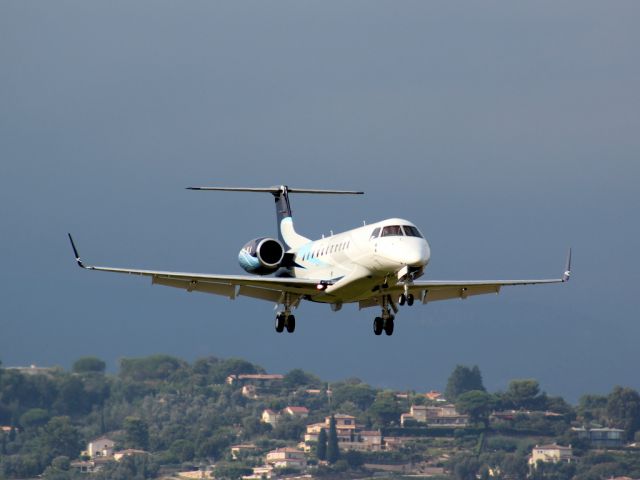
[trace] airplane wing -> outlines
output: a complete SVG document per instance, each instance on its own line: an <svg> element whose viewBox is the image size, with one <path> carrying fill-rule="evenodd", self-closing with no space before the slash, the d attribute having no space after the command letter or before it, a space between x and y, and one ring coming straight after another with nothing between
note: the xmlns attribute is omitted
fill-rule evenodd
<svg viewBox="0 0 640 480"><path fill-rule="evenodd" d="M74 242L70 234L68 234L78 264L82 269L137 275L151 277L153 284L161 285L184 289L190 292L195 291L226 296L233 299L237 296L246 296L276 302L282 301L287 293L299 298L305 295L312 295L317 294L319 289L324 289L328 283L323 281L310 279L267 277L258 277L243 275L223 275L196 273L105 267L85 265L81 260Z"/></svg>
<svg viewBox="0 0 640 480"><path fill-rule="evenodd" d="M544 284L563 283L569 280L571 273L571 250L569 250L566 266L563 274L560 278L531 280L486 280L464 281L415 281L409 288L409 292L415 296L416 300L420 299L424 303L435 301L457 298L464 299L471 296L494 293L497 294L503 286L511 286ZM395 288L403 291L402 284Z"/></svg>

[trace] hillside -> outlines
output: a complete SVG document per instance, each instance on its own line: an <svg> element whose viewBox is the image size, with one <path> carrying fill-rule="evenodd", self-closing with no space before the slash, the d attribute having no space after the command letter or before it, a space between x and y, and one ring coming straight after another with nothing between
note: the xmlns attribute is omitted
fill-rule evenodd
<svg viewBox="0 0 640 480"><path fill-rule="evenodd" d="M181 477L188 478L294 477L304 474L329 478L365 478L375 474L425 476L460 479L511 478L598 480L623 475L640 479L640 451L634 442L640 440L640 395L632 389L617 387L607 396L585 394L577 405L570 405L561 398L546 396L534 379L514 379L505 392L486 393L479 368L459 366L452 372L445 392L396 392L379 389L352 378L328 384L312 374L298 369L281 374L268 374L259 366L241 359L202 358L191 364L165 354L141 358L122 359L117 375L105 374L105 362L91 356L77 360L69 373L59 368L0 368L0 478L23 478L39 476L59 480L78 478L112 479Z"/></svg>

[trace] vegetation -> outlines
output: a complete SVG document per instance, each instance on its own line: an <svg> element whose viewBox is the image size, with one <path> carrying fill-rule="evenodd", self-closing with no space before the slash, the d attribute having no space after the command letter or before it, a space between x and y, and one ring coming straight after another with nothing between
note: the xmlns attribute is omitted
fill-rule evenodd
<svg viewBox="0 0 640 480"><path fill-rule="evenodd" d="M640 455L633 449L594 450L571 426L606 426L622 428L627 441L640 440L640 394L631 388L617 387L608 395L584 395L574 408L561 398L546 396L535 379L512 380L505 392L486 392L479 368L457 365L447 383L448 399L454 399L457 412L468 415L471 423L466 428L428 427L416 422L400 427L400 415L414 405L435 405L423 395L411 393L402 396L370 386L355 378L331 384L331 396L327 396L324 382L312 374L294 368L281 380L261 387L256 399L243 394L241 382L226 383L227 376L263 372L263 368L241 359L202 358L191 364L165 354L121 361L117 375L105 374L105 363L96 357L84 357L75 362L70 373L56 368L28 374L15 369L0 369L0 479L27 478L41 475L44 479L67 480L77 478L112 479L156 478L160 473L195 468L201 464L215 465L214 472L219 478L239 478L264 462L265 453L275 448L298 445L307 425L332 417L327 430L322 429L308 456L311 474L336 478L366 476L365 465L377 464L413 466L423 464L446 468L445 479L512 478L593 480L618 475L640 477ZM333 413L351 414L364 429L381 429L385 437L404 438L399 448L387 451L362 452L340 449ZM92 474L78 474L77 462L88 441L105 434L116 442L116 449L134 448L150 453L105 463L101 470ZM535 444L554 443L573 445L576 461L569 464L545 463L530 471L526 458ZM307 419L283 417L274 427L259 420L265 408L279 411L289 405L308 407L310 415ZM251 442L256 449L232 459L230 445ZM495 411L509 411L510 415L494 416Z"/></svg>

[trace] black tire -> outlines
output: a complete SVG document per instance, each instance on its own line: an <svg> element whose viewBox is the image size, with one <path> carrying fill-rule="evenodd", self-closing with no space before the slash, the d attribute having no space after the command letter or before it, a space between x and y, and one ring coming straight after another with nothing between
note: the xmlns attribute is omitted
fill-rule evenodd
<svg viewBox="0 0 640 480"><path fill-rule="evenodd" d="M393 334L394 328L394 319L395 318L391 317L384 321L384 330L387 336L391 336Z"/></svg>
<svg viewBox="0 0 640 480"><path fill-rule="evenodd" d="M408 294L407 299L407 304L408 306L412 306L414 302L414 295L412 294Z"/></svg>
<svg viewBox="0 0 640 480"><path fill-rule="evenodd" d="M399 298L398 299L398 304L401 306L403 306L406 302L408 299L404 294L400 294Z"/></svg>
<svg viewBox="0 0 640 480"><path fill-rule="evenodd" d="M283 315L278 314L276 317L275 326L275 331L279 333L283 332L285 325L285 320Z"/></svg>
<svg viewBox="0 0 640 480"><path fill-rule="evenodd" d="M289 315L286 320L285 322L285 326L288 333L293 333L295 330L295 325L296 327L295 320L295 316L293 315Z"/></svg>
<svg viewBox="0 0 640 480"><path fill-rule="evenodd" d="M380 317L376 317L373 322L373 331L375 335L381 335L383 330L383 319Z"/></svg>

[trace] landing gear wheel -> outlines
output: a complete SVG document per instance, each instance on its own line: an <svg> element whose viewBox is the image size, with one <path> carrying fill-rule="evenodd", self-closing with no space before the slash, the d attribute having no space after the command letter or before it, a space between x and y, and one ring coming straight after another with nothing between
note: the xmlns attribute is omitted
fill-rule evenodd
<svg viewBox="0 0 640 480"><path fill-rule="evenodd" d="M412 306L414 302L414 295L412 294L408 294L407 297L407 304L408 306Z"/></svg>
<svg viewBox="0 0 640 480"><path fill-rule="evenodd" d="M391 316L384 321L384 330L387 336L391 336L393 334L394 328L394 318L395 317Z"/></svg>
<svg viewBox="0 0 640 480"><path fill-rule="evenodd" d="M402 295L401 293L398 299L398 304L402 306L408 301L408 297L403 293Z"/></svg>
<svg viewBox="0 0 640 480"><path fill-rule="evenodd" d="M285 319L284 315L280 314L279 313L276 317L275 326L275 331L279 333L283 332L285 325Z"/></svg>
<svg viewBox="0 0 640 480"><path fill-rule="evenodd" d="M373 331L375 335L381 335L383 330L383 319L380 317L376 317L373 322Z"/></svg>
<svg viewBox="0 0 640 480"><path fill-rule="evenodd" d="M295 330L295 317L294 315L290 315L286 318L285 322L285 326L288 333L293 333Z"/></svg>

